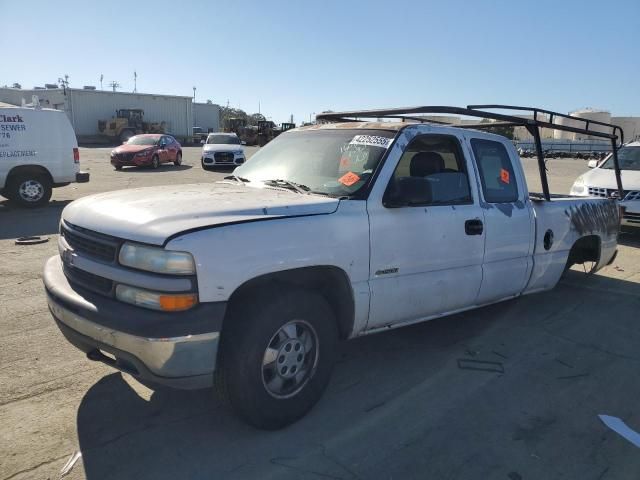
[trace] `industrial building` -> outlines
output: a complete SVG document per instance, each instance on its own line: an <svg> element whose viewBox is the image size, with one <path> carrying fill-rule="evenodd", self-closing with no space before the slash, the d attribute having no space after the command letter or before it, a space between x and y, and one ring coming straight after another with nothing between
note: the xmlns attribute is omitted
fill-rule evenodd
<svg viewBox="0 0 640 480"><path fill-rule="evenodd" d="M193 103L193 122L192 126L201 128L206 132L216 132L220 130L220 108L217 104L203 103Z"/></svg>
<svg viewBox="0 0 640 480"><path fill-rule="evenodd" d="M612 124L622 128L625 142L628 142L640 139L640 117L613 117L609 111L587 108L569 112L569 115L580 118L595 121ZM558 130L541 129L541 139L574 142L584 142L595 141L602 142L602 139L582 134ZM514 135L517 140L526 141L532 141L533 138L525 127L517 127L514 131ZM561 125L580 127L585 126L584 122L560 117L554 119L554 123ZM610 128L593 125L590 128L596 131L610 132Z"/></svg>
<svg viewBox="0 0 640 480"><path fill-rule="evenodd" d="M23 100L27 103L31 103L33 95L37 95L41 106L45 108L55 108L66 112L80 141L89 141L99 136L98 124L99 120L108 120L115 116L118 109L143 109L145 121L158 123L165 122L167 132L184 141L192 136L192 126L200 126L206 130L219 131L219 106L212 104L194 104L192 97L98 90L91 88L80 89L70 88L24 89L0 88L0 101L20 106ZM205 123L200 125L200 119Z"/></svg>

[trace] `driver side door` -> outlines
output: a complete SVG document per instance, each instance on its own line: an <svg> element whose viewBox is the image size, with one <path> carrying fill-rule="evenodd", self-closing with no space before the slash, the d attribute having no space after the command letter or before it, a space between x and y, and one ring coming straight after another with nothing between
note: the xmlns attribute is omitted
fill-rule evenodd
<svg viewBox="0 0 640 480"><path fill-rule="evenodd" d="M388 182L383 199L371 195L367 205L370 223L370 288L371 296L368 329L414 322L473 306L481 286L484 249L483 212L479 205L473 165L464 153L462 140L454 132L450 134L417 134L406 146ZM412 184L411 199L422 198L419 204L388 201L389 195L398 184ZM422 186L430 191L423 195L415 189Z"/></svg>
<svg viewBox="0 0 640 480"><path fill-rule="evenodd" d="M162 136L159 141L158 143L158 147L157 152L160 162L160 163L164 163L168 161L167 141L165 136Z"/></svg>

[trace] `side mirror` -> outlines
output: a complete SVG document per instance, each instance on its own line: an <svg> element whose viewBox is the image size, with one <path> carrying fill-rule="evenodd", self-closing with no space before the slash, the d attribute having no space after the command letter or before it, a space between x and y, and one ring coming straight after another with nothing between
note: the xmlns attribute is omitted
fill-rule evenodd
<svg viewBox="0 0 640 480"><path fill-rule="evenodd" d="M588 168L590 168L592 169L597 167L598 165L598 161L596 160L590 160L588 163Z"/></svg>
<svg viewBox="0 0 640 480"><path fill-rule="evenodd" d="M400 177L395 182L390 184L384 197L383 204L386 208L396 208L408 206L414 206L427 205L432 203L432 194L431 183L426 178L418 177Z"/></svg>

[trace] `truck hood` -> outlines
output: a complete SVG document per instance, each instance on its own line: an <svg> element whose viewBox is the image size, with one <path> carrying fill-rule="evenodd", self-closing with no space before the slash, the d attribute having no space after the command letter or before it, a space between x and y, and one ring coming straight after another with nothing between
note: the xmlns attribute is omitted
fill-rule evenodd
<svg viewBox="0 0 640 480"><path fill-rule="evenodd" d="M306 215L329 214L335 212L339 203L338 199L265 187L261 188L224 182L216 183L137 188L93 195L74 201L65 208L62 214L63 220L77 226L116 237L151 244L162 245L168 237L187 230L219 225L264 219Z"/></svg>
<svg viewBox="0 0 640 480"><path fill-rule="evenodd" d="M615 175L615 171L612 169L595 168L583 175L584 182L587 186L611 189L616 189L617 187ZM621 173L622 185L624 190L640 190L640 171L628 170L622 170Z"/></svg>

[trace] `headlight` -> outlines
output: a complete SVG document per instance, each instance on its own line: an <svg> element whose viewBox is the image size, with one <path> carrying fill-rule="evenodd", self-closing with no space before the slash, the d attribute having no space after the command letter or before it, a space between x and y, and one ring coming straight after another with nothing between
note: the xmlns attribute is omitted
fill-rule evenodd
<svg viewBox="0 0 640 480"><path fill-rule="evenodd" d="M584 193L585 188L584 175L580 175L575 181L572 187L571 188L570 194L575 195L580 195Z"/></svg>
<svg viewBox="0 0 640 480"><path fill-rule="evenodd" d="M123 285L117 285L116 290L116 298L121 301L142 307L147 308L164 311L177 311L186 310L196 305L198 301L196 293L176 294L169 294L150 291L134 287Z"/></svg>
<svg viewBox="0 0 640 480"><path fill-rule="evenodd" d="M131 243L126 243L120 248L119 259L120 264L142 270L158 273L167 274L188 275L195 274L195 263L191 254L187 252L165 250L161 248L144 246Z"/></svg>
<svg viewBox="0 0 640 480"><path fill-rule="evenodd" d="M136 157L142 157L147 156L150 152L150 150L143 150L145 151L141 151L135 154Z"/></svg>

